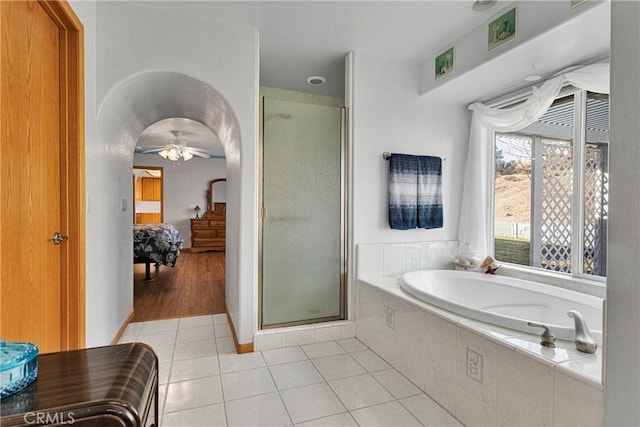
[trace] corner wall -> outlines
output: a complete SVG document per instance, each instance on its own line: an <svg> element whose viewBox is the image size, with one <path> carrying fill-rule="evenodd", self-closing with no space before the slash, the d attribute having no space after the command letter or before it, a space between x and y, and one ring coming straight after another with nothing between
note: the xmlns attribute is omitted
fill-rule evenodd
<svg viewBox="0 0 640 427"><path fill-rule="evenodd" d="M227 264L226 302L240 343L252 342L256 327L254 307L256 296L255 277L256 265L256 160L258 77L259 62L257 30L251 28L224 24L194 16L182 15L176 20L176 12L164 12L140 3L114 2L77 2L71 4L85 26L85 66L87 129L86 143L87 239L86 299L87 321L87 347L108 344L133 308L133 281L131 219L133 149L138 135L156 115L158 109L171 110L171 104L145 105L144 100L120 99L127 102L126 108L113 108L105 118L99 107L119 85L146 73L174 71L183 76L192 76L221 94L225 99L204 109L202 121L217 121L216 112L229 106L237 124L226 121L220 126L218 138L228 141L236 137L240 144L234 152L226 154L229 193L235 194L234 209L228 216L235 218L234 235L228 237L228 249L232 248L235 255ZM166 87L162 94L165 98L184 97L185 93L177 93L178 88ZM125 121L112 121L116 115L126 115Z"/></svg>
<svg viewBox="0 0 640 427"><path fill-rule="evenodd" d="M418 242L456 240L463 174L470 123L470 113L462 105L447 105L428 96L419 97L418 93L419 71L418 64L386 60L357 53L353 54L353 96L352 101L353 129L353 246L362 243ZM444 222L443 228L429 230L421 229L401 231L391 230L388 224L388 162L381 157L384 151L421 155L444 156L442 181Z"/></svg>
<svg viewBox="0 0 640 427"><path fill-rule="evenodd" d="M628 1L612 1L611 6L612 13L611 62L611 136L609 165L611 186L610 191L608 251L608 266L605 349L605 425L616 426L640 426L640 334L637 329L640 322L640 231L639 223L640 195L638 188L640 181L640 120L640 76L638 72L640 68L640 3Z"/></svg>

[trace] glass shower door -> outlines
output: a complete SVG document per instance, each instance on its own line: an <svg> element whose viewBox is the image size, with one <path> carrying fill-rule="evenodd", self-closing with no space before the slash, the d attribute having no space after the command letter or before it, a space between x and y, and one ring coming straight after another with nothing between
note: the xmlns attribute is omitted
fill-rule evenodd
<svg viewBox="0 0 640 427"><path fill-rule="evenodd" d="M263 166L263 221L262 240L262 327L337 319L342 316L342 279L343 273L342 222L342 178L341 108L309 104L264 98Z"/></svg>

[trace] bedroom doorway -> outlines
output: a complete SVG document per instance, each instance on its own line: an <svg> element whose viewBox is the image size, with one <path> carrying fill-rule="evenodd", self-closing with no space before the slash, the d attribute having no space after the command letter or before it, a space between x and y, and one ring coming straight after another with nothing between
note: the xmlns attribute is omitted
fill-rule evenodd
<svg viewBox="0 0 640 427"><path fill-rule="evenodd" d="M146 263L134 264L134 310L133 321L146 321L225 313L225 283L226 261L225 243L226 227L219 217L226 218L226 174L226 161L223 148L213 131L201 123L182 117L171 117L149 125L137 138L133 162L133 220L135 224L152 224L161 223L165 226L172 226L182 239L183 245L173 265L162 263L157 267L151 262L148 276ZM172 148L189 149L185 156L178 159L162 156L168 140Z"/></svg>
<svg viewBox="0 0 640 427"><path fill-rule="evenodd" d="M134 166L133 171L133 183L134 203L133 210L134 214L133 218L134 224L141 224L162 223L164 218L163 211L163 198L164 178L163 167L147 166Z"/></svg>

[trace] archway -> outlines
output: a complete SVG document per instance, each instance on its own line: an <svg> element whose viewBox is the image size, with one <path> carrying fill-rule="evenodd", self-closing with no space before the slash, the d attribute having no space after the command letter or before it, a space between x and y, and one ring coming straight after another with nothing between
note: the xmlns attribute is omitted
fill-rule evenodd
<svg viewBox="0 0 640 427"><path fill-rule="evenodd" d="M240 211L242 196L240 132L236 117L230 105L218 91L202 81L180 73L164 71L155 71L140 74L126 79L113 88L105 98L98 113L98 133L100 138L112 153L114 160L110 173L126 177L133 165L133 157L136 141L141 132L150 125L164 119L175 117L182 117L197 121L205 125L217 135L224 149L227 166L227 219L226 287L227 301L240 300L240 242L241 218ZM132 252L132 236L126 223L121 221L113 226L121 237L118 246L124 254ZM120 186L123 193L131 195L130 185L113 183ZM129 304L126 296L120 295L119 300ZM118 292L123 294L128 290L121 288ZM127 276L125 272L121 277Z"/></svg>

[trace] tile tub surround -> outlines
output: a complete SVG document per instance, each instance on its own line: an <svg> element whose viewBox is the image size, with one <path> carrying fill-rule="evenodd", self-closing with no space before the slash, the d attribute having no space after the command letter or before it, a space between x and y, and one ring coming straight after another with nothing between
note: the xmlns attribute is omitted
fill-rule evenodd
<svg viewBox="0 0 640 427"><path fill-rule="evenodd" d="M539 346L539 337L467 319L417 300L400 290L397 277L371 277L359 279L357 285L358 311L356 325L356 337L421 389L465 425L520 425L603 426L603 387L600 381L602 360L601 348L594 356L577 352L572 342L558 341L555 350Z"/></svg>
<svg viewBox="0 0 640 427"><path fill-rule="evenodd" d="M436 242L392 243L370 243L357 245L357 277L384 277L397 276L409 271L429 269L451 269L454 252L458 245L458 241L438 241Z"/></svg>

